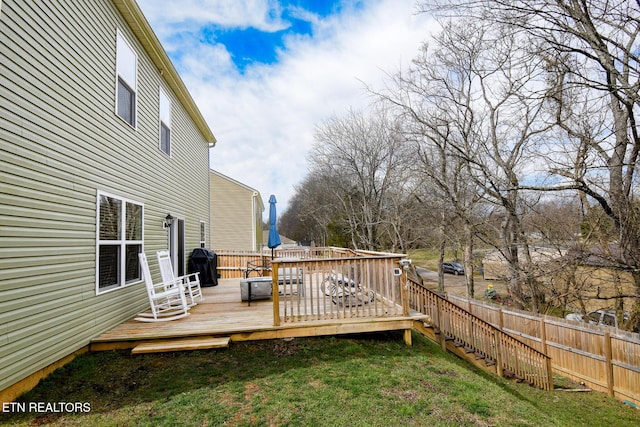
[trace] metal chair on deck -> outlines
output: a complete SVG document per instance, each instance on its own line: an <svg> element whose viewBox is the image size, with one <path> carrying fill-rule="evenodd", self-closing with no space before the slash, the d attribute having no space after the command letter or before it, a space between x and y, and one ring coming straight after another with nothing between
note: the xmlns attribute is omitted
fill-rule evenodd
<svg viewBox="0 0 640 427"><path fill-rule="evenodd" d="M333 272L324 278L324 280L321 285L321 289L324 294L331 297L334 304L341 306L345 305L350 306L361 306L369 303L375 301L376 295L374 291L370 289L366 289L353 279L338 273Z"/></svg>

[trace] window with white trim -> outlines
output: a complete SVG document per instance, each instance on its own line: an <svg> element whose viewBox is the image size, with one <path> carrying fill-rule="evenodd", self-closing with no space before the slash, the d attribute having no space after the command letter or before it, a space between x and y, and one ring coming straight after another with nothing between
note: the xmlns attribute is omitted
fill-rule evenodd
<svg viewBox="0 0 640 427"><path fill-rule="evenodd" d="M122 287L141 280L141 275L138 254L143 250L143 204L113 195L99 192L97 196L97 246L96 287L97 293Z"/></svg>
<svg viewBox="0 0 640 427"><path fill-rule="evenodd" d="M201 248L205 248L206 246L206 226L204 221L200 221L200 246Z"/></svg>
<svg viewBox="0 0 640 427"><path fill-rule="evenodd" d="M133 127L136 127L136 104L137 82L137 56L129 44L118 30L116 38L116 114Z"/></svg>
<svg viewBox="0 0 640 427"><path fill-rule="evenodd" d="M159 144L160 150L166 154L171 156L171 101L161 87L159 89L159 124L160 122Z"/></svg>

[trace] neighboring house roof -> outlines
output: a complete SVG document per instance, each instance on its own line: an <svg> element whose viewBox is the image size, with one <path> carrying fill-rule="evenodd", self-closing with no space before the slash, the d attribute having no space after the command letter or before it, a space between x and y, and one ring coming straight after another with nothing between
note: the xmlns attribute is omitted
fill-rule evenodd
<svg viewBox="0 0 640 427"><path fill-rule="evenodd" d="M134 33L145 50L148 54L162 76L170 87L211 147L215 146L216 139L190 94L165 51L139 7L134 0L114 0L112 1Z"/></svg>
<svg viewBox="0 0 640 427"><path fill-rule="evenodd" d="M556 248L550 248L532 245L529 249L533 262L546 262L557 259L565 254L567 250L560 250ZM500 263L507 262L501 251L497 250L493 250L485 253L483 260L483 263L493 262Z"/></svg>
<svg viewBox="0 0 640 427"><path fill-rule="evenodd" d="M624 262L624 253L622 247L617 243L609 243L606 252L602 245L598 244L592 247L586 249L582 248L573 248L566 256L577 261L584 265L594 267L620 268L624 269L628 266Z"/></svg>

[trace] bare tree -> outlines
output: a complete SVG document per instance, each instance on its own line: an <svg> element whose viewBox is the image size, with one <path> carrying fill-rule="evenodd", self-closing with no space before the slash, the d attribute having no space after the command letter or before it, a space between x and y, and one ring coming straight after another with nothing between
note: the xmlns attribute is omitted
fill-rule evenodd
<svg viewBox="0 0 640 427"><path fill-rule="evenodd" d="M336 212L333 207L336 203L334 196L329 190L331 185L329 177L323 177L310 172L295 189L296 191L289 203L289 207L279 216L279 227L282 233L298 241L313 241L316 245L323 246L327 245L330 240L329 232L330 224L336 220Z"/></svg>
<svg viewBox="0 0 640 427"><path fill-rule="evenodd" d="M420 196L422 189L421 181L414 176L411 168L409 167L410 163L406 163L404 168L398 170L399 177L396 181L397 185L390 189L384 202L384 216L381 231L381 241L384 247L392 251L400 250L405 253L410 249L417 247L424 247L431 225L425 218L425 207L420 200Z"/></svg>
<svg viewBox="0 0 640 427"><path fill-rule="evenodd" d="M542 190L574 189L581 192L597 203L614 222L621 250L617 264L623 265L633 276L636 289L640 295L640 211L634 191L637 184L637 164L640 151L640 139L636 117L639 105L640 75L639 41L640 29L640 3L636 0L601 1L597 0L455 0L429 2L424 10L463 15L487 22L505 25L513 31L527 36L529 49L545 62L543 67L548 74L548 92L549 106L554 110L555 124L565 133L555 140L557 147L568 148L563 159L561 149L553 150L559 156L558 165L549 171L558 178L554 185L538 186ZM640 299L636 299L630 324L640 326Z"/></svg>
<svg viewBox="0 0 640 427"><path fill-rule="evenodd" d="M351 237L352 246L356 248L373 249L380 249L383 244L383 235L384 225L391 221L386 208L391 199L389 196L403 187L402 173L404 166L404 147L395 123L381 108L370 113L351 111L344 118L332 117L317 127L314 146L311 152L310 162L315 173L332 179L332 187L328 190L333 193L337 205L333 207L344 214L344 220Z"/></svg>
<svg viewBox="0 0 640 427"><path fill-rule="evenodd" d="M522 182L537 166L532 157L541 135L550 127L543 119L544 110L542 99L532 102L536 88L540 83L540 74L521 44L523 40L498 26L486 26L473 21L444 24L443 30L435 39L431 49L426 45L409 70L395 74L392 86L381 96L402 111L404 122L412 124L407 130L419 144L424 173L437 182L451 203L452 213L464 221L467 252L465 258L470 262L477 217L475 210L480 200L492 204L501 217L501 241L498 245L511 269L511 288L517 297L533 296L533 309L537 309L537 284L531 270L529 243L522 222L524 212Z"/></svg>

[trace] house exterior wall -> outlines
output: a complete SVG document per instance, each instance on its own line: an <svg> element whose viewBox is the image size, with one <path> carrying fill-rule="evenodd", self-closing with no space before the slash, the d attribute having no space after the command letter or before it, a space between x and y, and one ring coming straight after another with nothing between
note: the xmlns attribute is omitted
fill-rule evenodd
<svg viewBox="0 0 640 427"><path fill-rule="evenodd" d="M253 199L254 208L254 212L253 220L255 229L254 239L255 245L255 250L261 250L264 232L263 231L263 220L262 216L265 209L260 193L255 192L257 193Z"/></svg>
<svg viewBox="0 0 640 427"><path fill-rule="evenodd" d="M486 253L483 258L482 262L483 270L483 278L489 280L506 280L511 274L509 264L499 250L495 250ZM542 266L553 262L561 257L565 251L534 246L529 247L531 259L533 263Z"/></svg>
<svg viewBox="0 0 640 427"><path fill-rule="evenodd" d="M134 22L139 18L137 6L129 0L59 1L34 1L2 0L0 19L0 392L90 343L91 339L148 307L145 287L141 280L108 292L96 292L97 244L97 198L100 191L143 204L143 251L149 255L168 247L168 231L161 226L167 212L186 221L186 250L200 246L200 221L209 222L208 148L215 141L194 118L193 105L185 105L181 81L176 82L173 69L161 74L153 58L128 23L121 11L123 7L132 9ZM137 54L137 121L135 129L115 114L116 34L119 30ZM159 90L161 86L172 102L172 151L169 157L159 149ZM152 276L159 278L157 264L151 261Z"/></svg>
<svg viewBox="0 0 640 427"><path fill-rule="evenodd" d="M621 299L622 304L617 307L618 302L616 298L620 295L635 295L635 289L633 277L630 272L617 270L605 267L584 265L573 269L564 269L559 275L559 280L571 280L581 292L574 292L580 296L581 304L579 303L577 298L570 304L570 308L580 313L583 304L586 311L593 311L601 309L610 309L614 310L619 307L622 307L624 311L629 311L635 302L635 298L626 297Z"/></svg>
<svg viewBox="0 0 640 427"><path fill-rule="evenodd" d="M210 186L211 190L210 205L211 222L210 245L215 250L243 250L252 251L259 250L262 242L262 214L264 207L261 197L258 191L215 171L210 171Z"/></svg>

